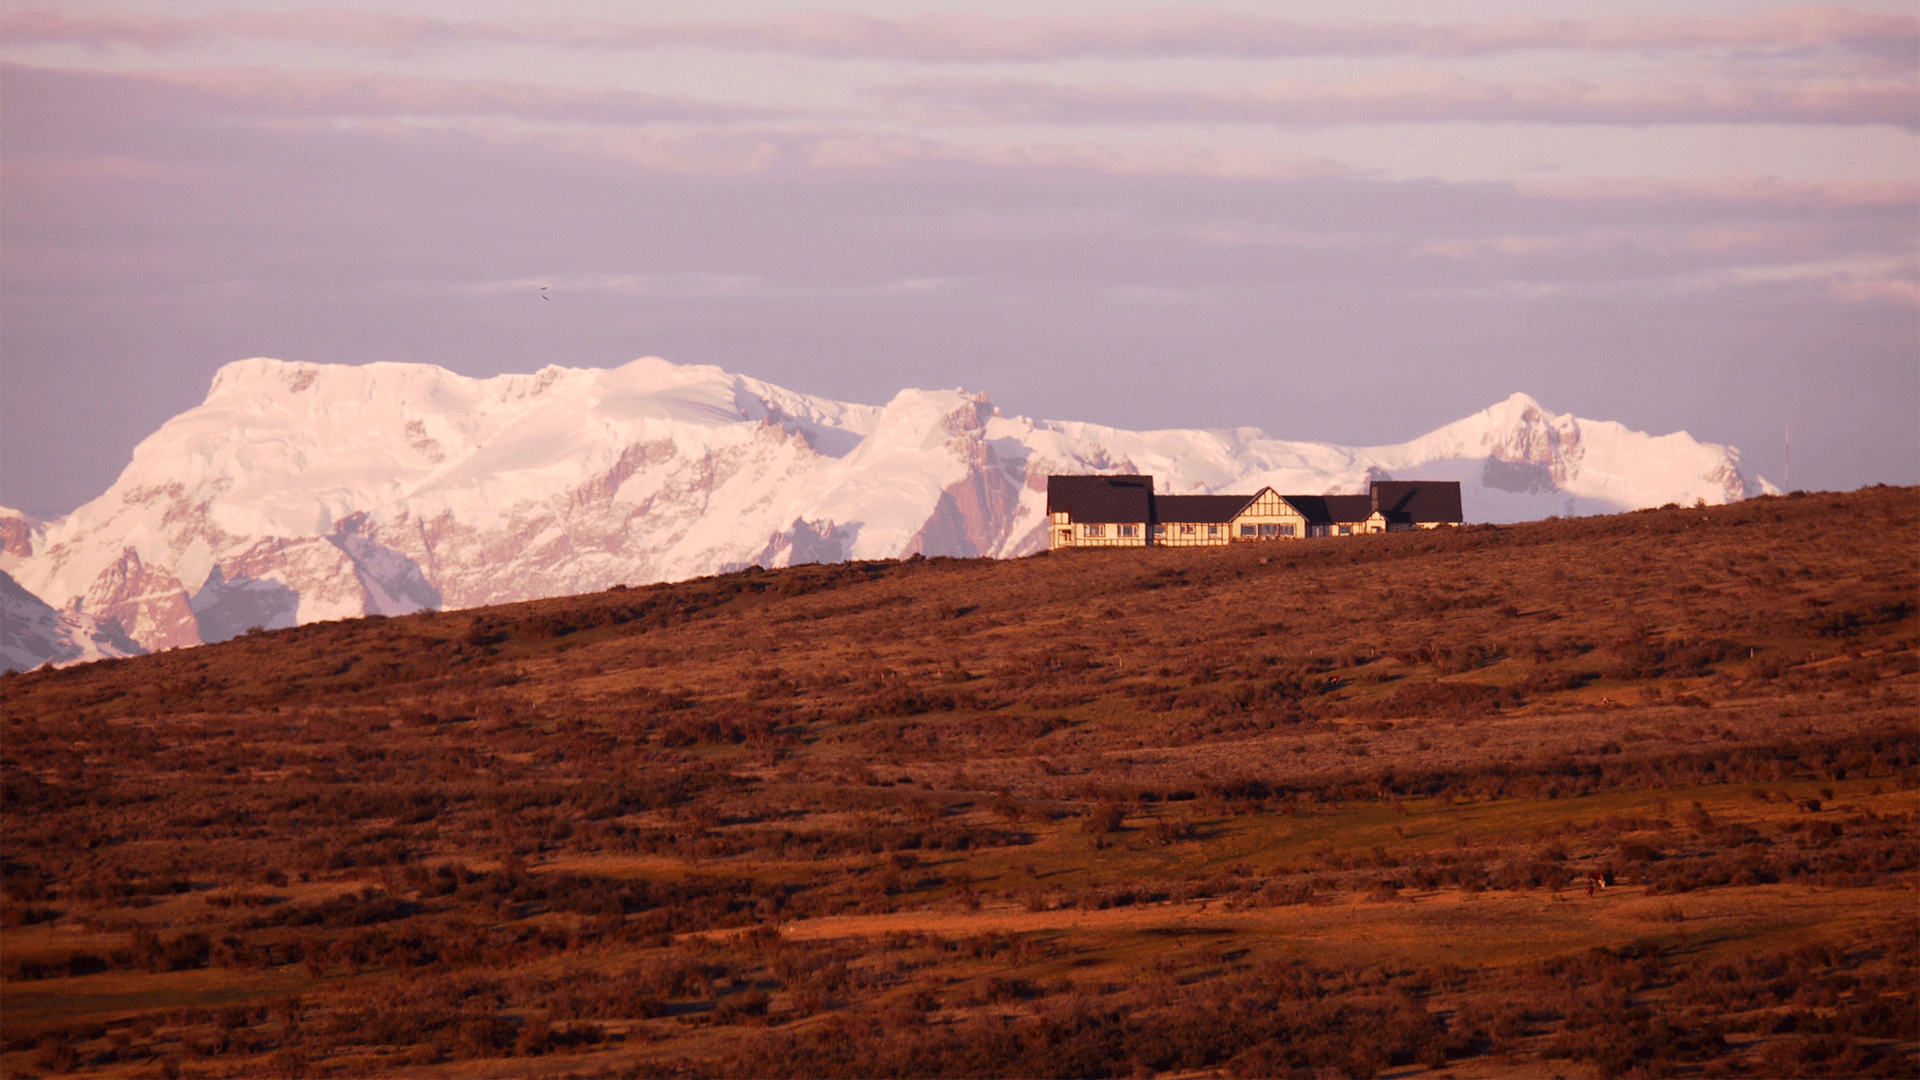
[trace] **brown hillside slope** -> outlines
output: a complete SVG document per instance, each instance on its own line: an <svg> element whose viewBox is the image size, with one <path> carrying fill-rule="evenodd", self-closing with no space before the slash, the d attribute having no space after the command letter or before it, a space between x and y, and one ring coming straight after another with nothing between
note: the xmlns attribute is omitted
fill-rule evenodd
<svg viewBox="0 0 1920 1080"><path fill-rule="evenodd" d="M1 679L6 839L0 946L5 1075L1157 1075L1912 1074L1916 1069L1916 699L1920 694L1920 490L1878 489L1523 525L1191 550L1090 551L1007 561L913 560L762 571L481 610L313 625L190 650Z"/></svg>

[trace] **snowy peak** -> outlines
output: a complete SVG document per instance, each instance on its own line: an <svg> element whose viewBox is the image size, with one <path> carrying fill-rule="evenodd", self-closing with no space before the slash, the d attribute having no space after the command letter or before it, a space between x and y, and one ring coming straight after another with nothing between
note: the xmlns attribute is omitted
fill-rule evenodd
<svg viewBox="0 0 1920 1080"><path fill-rule="evenodd" d="M1737 451L1679 434L1656 436L1550 411L1523 393L1401 445L1349 447L1274 439L1256 428L1139 431L1002 415L982 393L906 388L878 407L811 396L719 369L646 357L609 370L557 367L478 380L422 364L326 365L254 358L221 367L204 402L162 425L103 496L53 523L0 512L0 567L69 620L113 621L148 649L218 640L253 627L494 603L712 573L733 567L910 555L1015 556L1043 549L1048 474L1151 473L1165 493L1356 492L1380 478L1459 479L1469 521L1506 521L1691 501L1726 502L1766 488L1739 473Z"/></svg>
<svg viewBox="0 0 1920 1080"><path fill-rule="evenodd" d="M1401 457L1423 460L1481 457L1511 465L1537 467L1551 473L1554 483L1564 482L1577 467L1580 453L1580 421L1569 414L1551 414L1528 395L1518 392L1477 414L1444 426L1399 448ZM1395 448L1377 448L1385 453Z"/></svg>
<svg viewBox="0 0 1920 1080"><path fill-rule="evenodd" d="M1493 521L1518 519L1510 496L1567 496L1569 513L1609 512L1671 502L1732 502L1772 488L1763 480L1740 473L1736 448L1695 441L1686 431L1655 437L1610 421L1592 421L1549 411L1528 395L1517 393L1485 410L1398 447L1381 447L1361 452L1379 460L1383 468L1407 468L1414 463L1479 462L1479 502L1469 495L1469 518Z"/></svg>

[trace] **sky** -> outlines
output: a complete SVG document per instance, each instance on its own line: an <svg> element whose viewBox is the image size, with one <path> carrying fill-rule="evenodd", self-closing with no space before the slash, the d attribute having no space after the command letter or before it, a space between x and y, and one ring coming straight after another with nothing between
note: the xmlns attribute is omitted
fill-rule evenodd
<svg viewBox="0 0 1920 1080"><path fill-rule="evenodd" d="M982 390L1007 413L1134 428L1255 426L1276 437L1364 445L1400 443L1522 390L1556 411L1740 446L1745 467L1780 484L1790 428L1793 488L1920 483L1920 19L1909 2L1806 7L1734 2L1138 4L1132 3L502 3L0 3L0 504L54 517L101 493L161 422L199 402L220 365L252 355L331 363L432 362L469 375L620 364L643 354L719 366L805 392L881 404L905 386Z"/></svg>

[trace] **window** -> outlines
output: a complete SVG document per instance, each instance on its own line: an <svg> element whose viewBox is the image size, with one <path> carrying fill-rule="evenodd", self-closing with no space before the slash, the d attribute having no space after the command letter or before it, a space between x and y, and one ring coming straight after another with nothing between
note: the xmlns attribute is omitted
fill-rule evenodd
<svg viewBox="0 0 1920 1080"><path fill-rule="evenodd" d="M1220 526L1216 525L1209 525L1207 528L1207 535L1211 537L1220 535Z"/></svg>
<svg viewBox="0 0 1920 1080"><path fill-rule="evenodd" d="M1186 536L1191 536L1195 534L1195 526L1189 524L1180 526L1180 534Z"/></svg>
<svg viewBox="0 0 1920 1080"><path fill-rule="evenodd" d="M1270 538L1279 535L1280 526L1273 524L1262 524L1258 526L1260 536Z"/></svg>
<svg viewBox="0 0 1920 1080"><path fill-rule="evenodd" d="M1251 524L1242 524L1240 528L1240 535L1243 537L1253 537L1258 535L1258 527Z"/></svg>
<svg viewBox="0 0 1920 1080"><path fill-rule="evenodd" d="M1105 533L1105 529L1104 525L1087 524L1083 526L1082 536L1093 538L1104 537Z"/></svg>
<svg viewBox="0 0 1920 1080"><path fill-rule="evenodd" d="M1120 537L1135 537L1139 536L1139 525L1124 524L1116 526L1116 535Z"/></svg>
<svg viewBox="0 0 1920 1080"><path fill-rule="evenodd" d="M1165 536L1167 531L1165 525L1157 523L1153 525L1153 534L1156 538Z"/></svg>
<svg viewBox="0 0 1920 1080"><path fill-rule="evenodd" d="M1350 525L1342 525L1338 527L1338 535L1352 535L1353 531L1353 527Z"/></svg>
<svg viewBox="0 0 1920 1080"><path fill-rule="evenodd" d="M1290 524L1276 526L1278 535L1289 536L1296 536L1296 527Z"/></svg>

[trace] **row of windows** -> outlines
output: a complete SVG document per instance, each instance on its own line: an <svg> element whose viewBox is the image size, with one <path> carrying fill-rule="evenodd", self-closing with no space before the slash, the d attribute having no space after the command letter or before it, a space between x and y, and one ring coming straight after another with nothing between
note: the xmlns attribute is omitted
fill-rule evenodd
<svg viewBox="0 0 1920 1080"><path fill-rule="evenodd" d="M1241 524L1240 536L1244 538L1296 536L1296 526L1292 524ZM1105 538L1107 526L1102 524L1082 524L1082 536L1088 538ZM1120 524L1114 526L1116 536L1122 538L1137 538L1140 534L1138 525ZM1176 526L1180 536L1194 536L1198 527L1190 523ZM1168 525L1155 523L1152 527L1153 537L1165 537L1168 533ZM1206 525L1206 536L1215 537L1220 535L1221 525ZM1315 536L1328 535L1328 526L1310 526ZM1354 526L1342 525L1337 527L1338 535L1352 535Z"/></svg>

